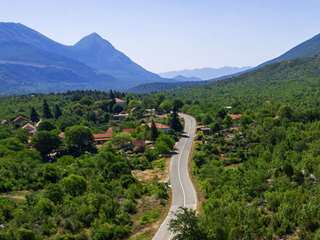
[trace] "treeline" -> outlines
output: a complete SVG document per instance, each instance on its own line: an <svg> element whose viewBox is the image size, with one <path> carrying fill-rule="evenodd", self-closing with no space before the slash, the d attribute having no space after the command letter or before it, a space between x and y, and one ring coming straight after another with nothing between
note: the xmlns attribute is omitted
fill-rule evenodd
<svg viewBox="0 0 320 240"><path fill-rule="evenodd" d="M177 91L171 94L172 99L181 98L185 104L183 110L196 116L198 121L210 129L204 133L199 133L194 158L193 171L196 175L205 198L202 209L199 215L183 208L171 224L171 230L176 233L175 239L271 239L320 239L320 213L319 209L320 189L320 163L319 154L320 120L319 99L320 81L319 68L320 58L314 58L278 63L227 81L223 81L204 87ZM231 116L241 116L241 120L232 120Z"/></svg>

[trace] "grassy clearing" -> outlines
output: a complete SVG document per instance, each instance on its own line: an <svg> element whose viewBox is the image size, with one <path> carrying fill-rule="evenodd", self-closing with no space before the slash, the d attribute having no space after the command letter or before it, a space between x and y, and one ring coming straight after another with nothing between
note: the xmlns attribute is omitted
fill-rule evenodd
<svg viewBox="0 0 320 240"><path fill-rule="evenodd" d="M3 194L0 194L0 198L4 198L14 201L18 203L25 201L27 196L31 194L31 193L32 192L24 190L26 191L15 191Z"/></svg>

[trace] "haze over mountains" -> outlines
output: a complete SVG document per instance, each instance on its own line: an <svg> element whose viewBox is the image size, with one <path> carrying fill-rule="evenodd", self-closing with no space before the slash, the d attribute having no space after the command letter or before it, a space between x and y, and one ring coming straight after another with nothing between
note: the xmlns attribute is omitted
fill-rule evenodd
<svg viewBox="0 0 320 240"><path fill-rule="evenodd" d="M280 62L291 61L296 59L300 59L311 58L320 55L320 33L314 37L302 43L276 58L266 62L256 67L244 71L245 75L247 76L251 74L255 74L256 71L269 66L270 65L275 64ZM136 93L145 93L158 91L158 89L163 90L170 90L178 88L194 86L201 84L205 84L212 83L218 80L227 80L232 79L237 76L242 76L241 71L239 74L235 74L223 77L214 78L210 80L201 82L196 81L192 82L180 82L179 84L175 83L164 83L166 82L158 83L150 83L139 85L129 90ZM171 76L175 74L174 72L164 76ZM178 74L182 74L179 71Z"/></svg>
<svg viewBox="0 0 320 240"><path fill-rule="evenodd" d="M225 66L227 67L217 68L207 68L189 69L177 71L173 71L161 73L159 73L159 75L165 78L173 78L180 77L180 81L182 76L186 78L186 79L191 78L193 80L207 80L216 78L241 72L245 71L250 69L250 67L231 67Z"/></svg>
<svg viewBox="0 0 320 240"><path fill-rule="evenodd" d="M97 33L93 33L83 38L77 43L71 46L64 45L54 41L36 31L18 23L0 23L0 95L32 93L33 92L60 92L68 90L96 89L101 90L115 89L120 90L128 90L136 92L149 92L202 84L213 81L230 78L239 75L243 72L249 73L270 64L301 58L311 57L320 54L320 34L292 49L279 57L264 63L254 68L245 67L241 68L231 67L226 67L218 69L208 68L168 72L158 75L148 71L134 62L123 53L114 48L111 43L101 37ZM200 81L210 79L210 81Z"/></svg>
<svg viewBox="0 0 320 240"><path fill-rule="evenodd" d="M134 62L124 54L116 49L108 42L95 33L88 35L72 46L67 46L54 41L39 33L21 24L13 23L0 23L0 94L8 94L38 92L55 92L78 89L93 89L106 90L111 88L116 89L126 89L139 84L158 81L170 81L146 70Z"/></svg>

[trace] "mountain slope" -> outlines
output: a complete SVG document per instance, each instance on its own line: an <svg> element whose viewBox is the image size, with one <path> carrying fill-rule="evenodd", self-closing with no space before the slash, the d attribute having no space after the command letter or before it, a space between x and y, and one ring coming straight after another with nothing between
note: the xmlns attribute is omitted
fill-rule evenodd
<svg viewBox="0 0 320 240"><path fill-rule="evenodd" d="M113 76L119 79L130 81L129 84L132 85L138 84L142 82L147 82L164 80L157 75L146 70L134 62L124 54L116 49L107 41L101 38L98 34L94 33L87 36L82 39L72 47L72 52L70 56L79 61L84 63L102 73L105 73Z"/></svg>
<svg viewBox="0 0 320 240"><path fill-rule="evenodd" d="M205 80L212 79L228 75L230 75L248 70L251 68L249 67L223 67L221 68L204 68L187 70L175 71L160 73L160 76L168 78L174 78L178 76L191 77L197 78L201 80Z"/></svg>
<svg viewBox="0 0 320 240"><path fill-rule="evenodd" d="M209 81L205 86L198 86L191 88L182 89L174 91L175 96L183 96L194 99L202 98L207 100L209 105L214 99L215 105L224 104L231 105L235 105L239 108L244 107L256 106L270 100L282 102L291 101L299 105L302 98L308 99L311 98L317 99L319 94L320 84L320 57L316 57L300 59L271 64L241 75L224 80L212 82ZM318 101L313 103L317 105Z"/></svg>
<svg viewBox="0 0 320 240"><path fill-rule="evenodd" d="M35 31L21 24L13 23L0 23L0 60L1 70L0 83L5 82L7 87L10 82L15 83L20 80L21 82L21 87L11 87L10 93L31 92L38 92L47 91L49 85L52 86L51 91L63 91L73 89L125 89L139 84L157 81L169 81L161 78L157 75L147 71L132 61L125 55L117 50L107 41L103 39L97 34L92 34L84 38L73 46L68 46L58 43ZM27 79L28 87L26 87L26 79L20 79L24 73L20 72L27 67L29 74ZM59 79L59 86L51 81L56 78L51 75L53 68Z"/></svg>
<svg viewBox="0 0 320 240"><path fill-rule="evenodd" d="M283 61L293 60L299 58L314 57L312 56L319 55L320 53L320 33L312 38L302 43L288 51L282 55L274 59L262 64L262 66L268 64L270 64Z"/></svg>

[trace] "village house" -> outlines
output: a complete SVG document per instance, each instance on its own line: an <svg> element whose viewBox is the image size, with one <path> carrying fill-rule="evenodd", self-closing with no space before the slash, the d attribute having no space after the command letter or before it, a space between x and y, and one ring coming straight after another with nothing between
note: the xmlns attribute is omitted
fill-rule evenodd
<svg viewBox="0 0 320 240"><path fill-rule="evenodd" d="M197 131L200 132L201 132L205 135L209 135L211 130L210 128L204 125L200 125L197 127Z"/></svg>
<svg viewBox="0 0 320 240"><path fill-rule="evenodd" d="M30 123L28 123L26 124L21 128L27 131L29 135L30 134L31 135L35 134L35 133L37 130L37 128L33 125Z"/></svg>
<svg viewBox="0 0 320 240"><path fill-rule="evenodd" d="M108 141L112 140L113 134L113 130L110 126L110 128L108 128L108 130L104 133L93 134L94 141L96 145L101 145ZM59 135L60 140L65 138L65 134L66 133L62 132Z"/></svg>
<svg viewBox="0 0 320 240"><path fill-rule="evenodd" d="M115 104L119 106L124 107L126 105L126 101L122 99L118 98L113 99L115 100Z"/></svg>
<svg viewBox="0 0 320 240"><path fill-rule="evenodd" d="M112 116L114 120L119 121L126 119L129 115L130 114L124 113L118 113L120 114L115 114Z"/></svg>
<svg viewBox="0 0 320 240"><path fill-rule="evenodd" d="M234 121L239 121L241 119L242 115L240 114L228 114L229 117Z"/></svg>
<svg viewBox="0 0 320 240"><path fill-rule="evenodd" d="M94 137L94 141L96 145L101 145L108 141L112 140L113 134L113 129L111 127L104 133L94 134L93 137Z"/></svg>
<svg viewBox="0 0 320 240"><path fill-rule="evenodd" d="M29 121L29 119L25 116L20 114L16 116L11 122L17 127L21 127L28 123Z"/></svg>
<svg viewBox="0 0 320 240"><path fill-rule="evenodd" d="M145 144L145 140L133 140L132 143L133 147L133 151L136 152L144 152L146 143Z"/></svg>
<svg viewBox="0 0 320 240"><path fill-rule="evenodd" d="M168 132L172 129L167 125L159 123L155 123L157 129L162 131L164 132ZM148 123L148 127L151 128L151 123Z"/></svg>
<svg viewBox="0 0 320 240"><path fill-rule="evenodd" d="M145 109L145 113L144 116L147 117L154 116L156 112L156 110L154 109Z"/></svg>
<svg viewBox="0 0 320 240"><path fill-rule="evenodd" d="M8 124L8 121L6 120L2 120L1 122L1 126L2 125Z"/></svg>

